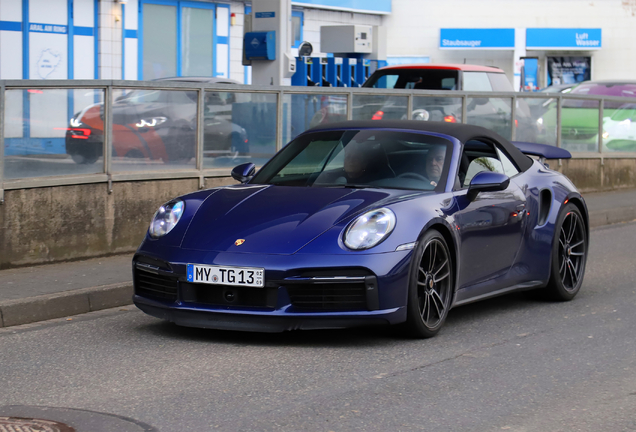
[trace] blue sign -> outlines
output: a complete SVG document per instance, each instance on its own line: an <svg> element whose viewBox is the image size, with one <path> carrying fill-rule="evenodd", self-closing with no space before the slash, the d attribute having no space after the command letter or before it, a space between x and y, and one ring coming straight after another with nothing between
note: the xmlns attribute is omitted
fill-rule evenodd
<svg viewBox="0 0 636 432"><path fill-rule="evenodd" d="M271 11L273 12L256 12L255 15L256 18L274 18L275 16L275 12Z"/></svg>
<svg viewBox="0 0 636 432"><path fill-rule="evenodd" d="M538 59L534 58L524 58L524 63L522 71L522 91L535 91L538 87Z"/></svg>
<svg viewBox="0 0 636 432"><path fill-rule="evenodd" d="M309 5L322 8L329 9L349 11L360 11L383 14L387 14L391 13L391 0L292 0L293 5L305 6Z"/></svg>
<svg viewBox="0 0 636 432"><path fill-rule="evenodd" d="M67 26L63 25L46 24L34 23L29 23L29 28L28 26L30 32L50 33L59 34L67 34Z"/></svg>
<svg viewBox="0 0 636 432"><path fill-rule="evenodd" d="M602 32L600 28L593 29L557 28L528 28L526 31L526 48L531 49L572 49L587 50L600 49L602 46Z"/></svg>
<svg viewBox="0 0 636 432"><path fill-rule="evenodd" d="M509 29L441 29L440 36L440 49L514 49L515 43L515 30L511 28Z"/></svg>

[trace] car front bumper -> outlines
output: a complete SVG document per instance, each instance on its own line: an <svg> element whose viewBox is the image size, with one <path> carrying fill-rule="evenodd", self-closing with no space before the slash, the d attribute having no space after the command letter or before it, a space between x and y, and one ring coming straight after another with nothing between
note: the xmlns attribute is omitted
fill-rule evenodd
<svg viewBox="0 0 636 432"><path fill-rule="evenodd" d="M186 269L187 262L202 264L201 258L191 257L184 262L164 261L148 255L137 254L133 260L133 279L135 287L134 303L145 313L183 326L215 329L272 332L299 329L340 328L379 324L396 324L406 320L406 304L411 250L384 254L355 254L344 256L277 255L221 254L212 260L204 260L203 264L247 266L246 258L252 266L265 268L265 287L259 288L204 284L187 282Z"/></svg>

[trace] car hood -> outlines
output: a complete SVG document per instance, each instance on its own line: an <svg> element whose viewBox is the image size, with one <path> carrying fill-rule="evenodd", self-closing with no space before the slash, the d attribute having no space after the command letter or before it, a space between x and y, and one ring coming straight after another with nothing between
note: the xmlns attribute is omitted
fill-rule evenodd
<svg viewBox="0 0 636 432"><path fill-rule="evenodd" d="M183 238L181 248L208 251L222 251L246 253L292 254L340 221L373 205L385 205L402 194L372 189L318 188L307 188L260 185L242 185L220 189L208 197L195 214ZM245 240L241 245L235 245L238 239Z"/></svg>

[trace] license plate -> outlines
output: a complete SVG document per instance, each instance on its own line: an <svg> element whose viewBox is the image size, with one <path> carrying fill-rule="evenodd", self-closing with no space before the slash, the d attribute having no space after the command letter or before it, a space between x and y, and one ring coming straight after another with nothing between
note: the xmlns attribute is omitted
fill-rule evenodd
<svg viewBox="0 0 636 432"><path fill-rule="evenodd" d="M187 282L241 286L264 287L264 269L258 268L230 267L189 264L187 266Z"/></svg>

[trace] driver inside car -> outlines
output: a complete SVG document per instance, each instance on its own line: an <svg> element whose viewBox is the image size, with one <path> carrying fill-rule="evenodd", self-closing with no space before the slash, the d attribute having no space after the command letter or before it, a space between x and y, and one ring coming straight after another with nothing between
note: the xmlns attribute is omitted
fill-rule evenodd
<svg viewBox="0 0 636 432"><path fill-rule="evenodd" d="M433 146L429 151L426 158L426 177L430 180L430 184L436 187L441 177L444 164L446 150L444 146Z"/></svg>

